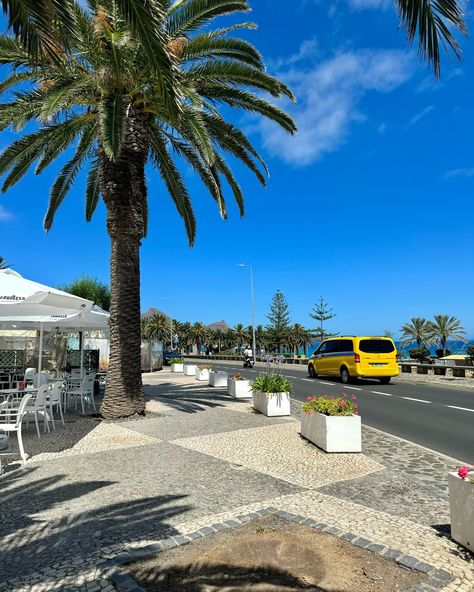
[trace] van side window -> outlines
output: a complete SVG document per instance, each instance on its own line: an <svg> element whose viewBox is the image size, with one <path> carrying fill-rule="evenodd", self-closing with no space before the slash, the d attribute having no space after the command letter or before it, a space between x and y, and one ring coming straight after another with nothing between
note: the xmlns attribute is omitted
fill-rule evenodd
<svg viewBox="0 0 474 592"><path fill-rule="evenodd" d="M315 354L321 354L326 353L327 350L326 350L328 343L329 342L323 342L316 351Z"/></svg>
<svg viewBox="0 0 474 592"><path fill-rule="evenodd" d="M332 341L328 341L325 353L334 353L339 351L339 341L341 340L334 340Z"/></svg>
<svg viewBox="0 0 474 592"><path fill-rule="evenodd" d="M339 341L340 346L339 347L339 351L342 352L353 352L353 341L344 339Z"/></svg>

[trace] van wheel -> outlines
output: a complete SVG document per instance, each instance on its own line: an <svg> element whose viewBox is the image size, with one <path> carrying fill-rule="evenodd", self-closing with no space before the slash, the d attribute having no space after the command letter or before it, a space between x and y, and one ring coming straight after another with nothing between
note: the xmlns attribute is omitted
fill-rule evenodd
<svg viewBox="0 0 474 592"><path fill-rule="evenodd" d="M341 382L342 380L343 384L349 384L353 382L353 379L350 374L347 368L343 367L340 372Z"/></svg>
<svg viewBox="0 0 474 592"><path fill-rule="evenodd" d="M315 370L313 365L311 364L309 364L308 367L308 373L311 378L316 378L317 376L317 374Z"/></svg>
<svg viewBox="0 0 474 592"><path fill-rule="evenodd" d="M383 377L379 379L381 384L389 384L391 380L391 377Z"/></svg>

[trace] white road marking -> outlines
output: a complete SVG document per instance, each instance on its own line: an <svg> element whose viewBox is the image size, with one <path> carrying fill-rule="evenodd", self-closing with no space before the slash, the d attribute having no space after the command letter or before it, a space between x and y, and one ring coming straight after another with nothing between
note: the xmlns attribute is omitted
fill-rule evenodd
<svg viewBox="0 0 474 592"><path fill-rule="evenodd" d="M362 389L357 387L355 387L344 385L343 389L348 389L360 391L364 389Z"/></svg>
<svg viewBox="0 0 474 592"><path fill-rule="evenodd" d="M321 384L329 385L331 386L335 386L335 384L333 383L322 381L317 381Z"/></svg>
<svg viewBox="0 0 474 592"><path fill-rule="evenodd" d="M474 412L474 409L459 407L458 406L444 405L447 407L459 410L467 411L472 412Z"/></svg>
<svg viewBox="0 0 474 592"><path fill-rule="evenodd" d="M300 379L302 380L312 382L313 382L313 379L305 378Z"/></svg>
<svg viewBox="0 0 474 592"><path fill-rule="evenodd" d="M377 394L392 397L390 396L394 396L392 394L388 393L381 392L375 391L368 391L375 394Z"/></svg>
<svg viewBox="0 0 474 592"><path fill-rule="evenodd" d="M428 403L432 403L431 401L423 400L415 398L407 397L400 397L406 400L416 401L417 402Z"/></svg>

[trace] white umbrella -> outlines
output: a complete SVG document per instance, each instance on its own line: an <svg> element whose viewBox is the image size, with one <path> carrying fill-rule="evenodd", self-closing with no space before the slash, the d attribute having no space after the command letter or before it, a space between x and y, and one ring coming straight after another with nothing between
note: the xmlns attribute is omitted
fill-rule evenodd
<svg viewBox="0 0 474 592"><path fill-rule="evenodd" d="M12 269L0 270L0 329L19 329L40 328L39 363L39 372L41 368L43 333L44 329L73 329L80 332L91 329L108 329L109 314L90 301L24 278ZM83 350L81 346L81 375L83 362Z"/></svg>

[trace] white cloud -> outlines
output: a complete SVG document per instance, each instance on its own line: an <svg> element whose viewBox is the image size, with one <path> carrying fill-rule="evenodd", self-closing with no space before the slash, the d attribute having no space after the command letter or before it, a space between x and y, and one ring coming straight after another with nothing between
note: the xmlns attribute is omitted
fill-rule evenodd
<svg viewBox="0 0 474 592"><path fill-rule="evenodd" d="M401 51L381 50L362 50L338 54L309 69L293 67L278 73L289 85L299 101L295 106L286 102L283 106L295 118L299 131L292 139L271 122L264 120L258 124L266 149L286 162L302 166L307 165L319 159L326 153L336 150L345 140L350 130L351 123L365 119L359 109L360 101L367 92L388 93L401 85L409 79L413 72L413 62L407 53Z"/></svg>
<svg viewBox="0 0 474 592"><path fill-rule="evenodd" d="M443 178L449 179L447 178L462 177L473 177L474 175L474 167L472 168L464 168L454 169L446 172L443 176Z"/></svg>
<svg viewBox="0 0 474 592"><path fill-rule="evenodd" d="M417 123L424 117L434 110L434 106L433 105L429 105L421 111L413 116L409 123L411 125L413 125Z"/></svg>
<svg viewBox="0 0 474 592"><path fill-rule="evenodd" d="M288 67L306 60L314 59L317 56L318 48L317 40L313 38L302 42L297 52L285 58L280 58L276 60L269 60L268 65L273 69L279 69L283 67Z"/></svg>
<svg viewBox="0 0 474 592"><path fill-rule="evenodd" d="M380 134L382 134L386 131L387 127L386 123L382 122L377 128L377 132Z"/></svg>
<svg viewBox="0 0 474 592"><path fill-rule="evenodd" d="M2 206L0 204L0 222L3 222L8 221L14 218L13 214L8 211Z"/></svg>

